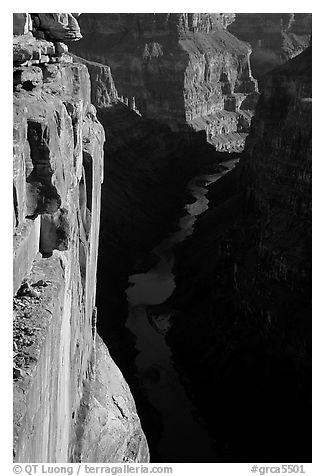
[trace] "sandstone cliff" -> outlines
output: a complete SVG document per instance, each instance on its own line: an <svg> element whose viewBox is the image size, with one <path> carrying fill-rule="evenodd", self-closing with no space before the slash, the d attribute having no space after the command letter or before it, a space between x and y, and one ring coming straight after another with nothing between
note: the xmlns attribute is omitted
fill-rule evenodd
<svg viewBox="0 0 325 476"><path fill-rule="evenodd" d="M41 14L31 17L27 14L17 14L14 18L14 178L13 193L14 261L14 459L18 462L58 462L81 461L97 462L148 461L148 448L128 385L112 360L106 347L96 334L96 276L100 213L101 184L103 179L103 148L105 136L103 128L96 118L96 109L91 103L90 80L87 67L73 62L63 41L77 39L79 35L75 20L68 14ZM112 99L101 90L91 93L99 96L105 104ZM104 67L103 76L110 72Z"/></svg>
<svg viewBox="0 0 325 476"><path fill-rule="evenodd" d="M311 51L309 49L264 77L260 85L262 91L241 165L210 188L210 209L197 223L194 233L180 249L175 269L177 288L169 306L174 309L173 325L168 337L177 366L185 372L188 388L206 419L208 425L218 444L223 461L311 461L311 141Z"/></svg>
<svg viewBox="0 0 325 476"><path fill-rule="evenodd" d="M229 27L229 31L242 40L250 43L252 49L251 62L253 75L258 79L266 72L285 62L299 54L308 47L311 39L312 21L312 13L239 13Z"/></svg>
<svg viewBox="0 0 325 476"><path fill-rule="evenodd" d="M90 60L110 65L119 93L130 101L134 98L138 109L144 117L168 124L175 131L184 130L188 125L197 131L202 130L206 132L207 138L218 150L241 150L248 132L251 119L258 96L256 83L251 74L249 59L251 51L249 45L239 40L227 31L227 27L234 19L234 14L83 14L80 18L80 23L83 33L83 39L72 46L72 50L77 54Z"/></svg>

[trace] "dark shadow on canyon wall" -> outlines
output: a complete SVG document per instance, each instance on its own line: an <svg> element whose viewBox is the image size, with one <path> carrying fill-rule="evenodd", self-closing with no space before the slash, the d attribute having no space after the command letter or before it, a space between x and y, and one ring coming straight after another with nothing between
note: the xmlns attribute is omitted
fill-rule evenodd
<svg viewBox="0 0 325 476"><path fill-rule="evenodd" d="M209 211L198 220L194 234L178 250L176 265L176 290L168 305L174 312L173 325L167 339L173 351L176 364L184 373L188 380L186 384L216 439L223 460L227 462L242 461L311 462L311 51L307 50L298 57L264 77L261 86L262 92L243 159L239 167L211 187Z"/></svg>

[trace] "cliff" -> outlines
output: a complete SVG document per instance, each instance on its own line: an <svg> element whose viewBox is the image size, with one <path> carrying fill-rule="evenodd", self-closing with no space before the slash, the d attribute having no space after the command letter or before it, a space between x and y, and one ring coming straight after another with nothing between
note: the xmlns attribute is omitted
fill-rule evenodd
<svg viewBox="0 0 325 476"><path fill-rule="evenodd" d="M96 276L100 217L101 185L104 176L103 163L104 131L96 116L96 109L91 103L91 94L97 95L105 105L115 94L112 87L108 97L102 89L91 93L89 73L85 65L73 63L64 41L77 39L81 36L76 20L68 14L14 14L14 169L13 202L14 252L13 260L14 276L14 460L18 462L102 462L149 461L148 448L129 388L96 332ZM106 67L102 73L110 75Z"/></svg>
<svg viewBox="0 0 325 476"><path fill-rule="evenodd" d="M83 33L83 39L72 46L72 50L80 56L103 64L110 65L118 91L127 102L135 101L138 109L143 117L167 124L175 131L184 130L189 126L196 131L205 130L208 141L221 151L242 150L258 96L257 84L251 74L249 59L251 51L249 45L239 40L226 30L234 19L234 14L81 14L80 23Z"/></svg>
<svg viewBox="0 0 325 476"><path fill-rule="evenodd" d="M194 233L178 251L175 268L177 288L168 306L173 312L172 327L167 336L178 369L184 373L184 379L218 445L223 461L311 461L311 50L309 49L267 75L260 82L261 95L240 166L211 187L208 197L210 201L209 211L197 221Z"/></svg>
<svg viewBox="0 0 325 476"><path fill-rule="evenodd" d="M312 26L312 13L237 13L234 21L229 27L229 31L242 40L249 43L252 48L251 63L253 75L258 79L267 72L299 54L309 46L311 40Z"/></svg>

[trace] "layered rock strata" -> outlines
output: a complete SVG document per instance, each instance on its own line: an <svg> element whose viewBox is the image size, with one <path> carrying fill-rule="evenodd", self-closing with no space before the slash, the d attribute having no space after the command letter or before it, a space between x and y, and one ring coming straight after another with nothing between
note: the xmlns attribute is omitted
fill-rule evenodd
<svg viewBox="0 0 325 476"><path fill-rule="evenodd" d="M174 131L184 130L188 124L195 130L205 130L209 141L219 150L239 150L243 147L255 105L258 97L257 84L251 74L249 60L251 50L249 46L229 33L226 28L234 19L234 14L83 14L80 18L84 39L72 46L73 51L79 55L90 60L110 65L120 94L129 98L135 98L139 112L146 118L169 124Z"/></svg>
<svg viewBox="0 0 325 476"><path fill-rule="evenodd" d="M260 86L262 92L241 165L211 187L209 209L197 222L194 233L179 250L176 267L176 293L169 304L174 310L173 324L167 338L173 350L175 362L179 370L185 373L184 379L218 445L223 461L311 461L311 99L311 50L308 50L266 76Z"/></svg>
<svg viewBox="0 0 325 476"><path fill-rule="evenodd" d="M229 27L229 31L243 41L250 43L252 49L251 62L253 75L258 79L265 73L299 54L309 46L311 38L312 28L312 13L237 13L234 21Z"/></svg>
<svg viewBox="0 0 325 476"><path fill-rule="evenodd" d="M32 15L33 24L34 24L35 35L39 38L47 38L51 40L73 41L77 41L82 38L77 20L71 13L38 13Z"/></svg>
<svg viewBox="0 0 325 476"><path fill-rule="evenodd" d="M107 349L96 334L96 276L100 213L101 184L103 179L103 148L105 136L103 128L96 118L96 109L91 103L90 79L86 66L72 63L72 58L66 56L67 48L46 40L38 40L24 27L19 32L26 33L14 37L14 169L13 202L14 253L14 460L18 462L60 462L81 461L96 462L149 461L148 448L128 385L110 357Z"/></svg>

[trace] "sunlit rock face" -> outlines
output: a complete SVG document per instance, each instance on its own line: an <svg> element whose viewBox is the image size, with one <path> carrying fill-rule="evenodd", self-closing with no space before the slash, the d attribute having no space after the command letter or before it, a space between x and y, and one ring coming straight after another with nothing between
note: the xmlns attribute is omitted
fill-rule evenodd
<svg viewBox="0 0 325 476"><path fill-rule="evenodd" d="M77 41L82 37L78 23L75 17L70 13L39 13L31 15L35 28L35 35L41 38L45 37L50 40L57 41Z"/></svg>
<svg viewBox="0 0 325 476"><path fill-rule="evenodd" d="M252 48L251 62L253 75L258 79L265 73L299 54L309 46L311 38L312 24L312 13L237 13L235 21L229 26L229 31L240 39L249 43Z"/></svg>
<svg viewBox="0 0 325 476"><path fill-rule="evenodd" d="M209 194L209 211L198 220L193 235L189 237L177 254L175 270L176 278L176 291L170 302L175 317L167 338L177 363L189 379L188 386L217 441L223 461L285 461L291 459L311 460L311 103L311 49L307 50L266 75L260 85L261 95L252 124L243 159L237 168L211 187ZM260 425L267 427L267 432L255 432Z"/></svg>
<svg viewBox="0 0 325 476"><path fill-rule="evenodd" d="M96 310L95 303L101 191L103 176L104 131L96 116L96 109L91 103L91 91L89 74L86 65L73 63L64 43L34 37L34 20L26 13L14 17L13 76L14 90L13 125L13 265L14 317L13 324L14 346L14 460L18 462L72 462L149 461L148 448L129 388L111 358L106 347L96 335ZM95 93L105 102L110 99L102 88ZM108 398L107 385L115 391ZM104 68L103 76L110 73Z"/></svg>
<svg viewBox="0 0 325 476"><path fill-rule="evenodd" d="M184 130L188 124L196 130L206 131L208 140L219 150L240 150L243 146L258 96L256 82L251 74L249 59L251 50L249 45L239 40L227 31L227 26L234 21L235 14L82 14L79 19L84 38L71 47L77 54L90 60L110 65L119 94L130 99L135 98L138 109L143 116L170 125L173 130Z"/></svg>

